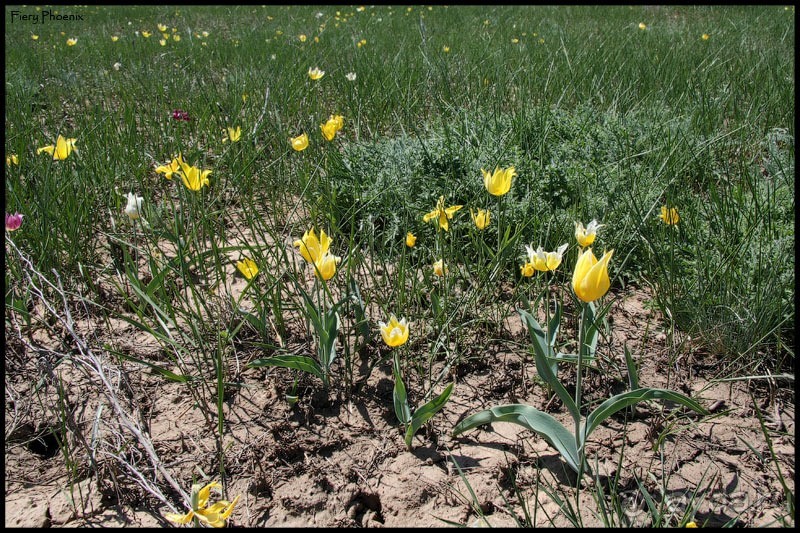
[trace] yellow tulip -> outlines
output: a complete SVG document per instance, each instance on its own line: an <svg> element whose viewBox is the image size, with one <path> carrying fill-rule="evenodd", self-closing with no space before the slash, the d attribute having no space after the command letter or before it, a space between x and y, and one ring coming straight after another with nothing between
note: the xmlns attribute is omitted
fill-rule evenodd
<svg viewBox="0 0 800 533"><path fill-rule="evenodd" d="M332 254L329 252L325 252L318 260L314 262L315 270L316 275L326 281L332 278L336 271L336 265L341 262L341 258Z"/></svg>
<svg viewBox="0 0 800 533"><path fill-rule="evenodd" d="M520 271L522 276L526 277L530 277L534 275L535 269L533 264L529 262L525 263L525 264L520 266Z"/></svg>
<svg viewBox="0 0 800 533"><path fill-rule="evenodd" d="M15 165L19 165L19 160L17 155L16 154L12 154L8 156L7 155L6 162L9 167L13 164Z"/></svg>
<svg viewBox="0 0 800 533"><path fill-rule="evenodd" d="M208 186L210 182L207 176L213 172L210 170L202 170L195 166L191 166L184 162L180 162L181 172L181 177L184 184L189 190L196 191L201 190L203 186Z"/></svg>
<svg viewBox="0 0 800 533"><path fill-rule="evenodd" d="M413 233L409 232L408 231L406 238L406 245L409 247L414 247L416 242L417 238Z"/></svg>
<svg viewBox="0 0 800 533"><path fill-rule="evenodd" d="M446 272L446 268L444 264L442 259L438 259L433 265L434 274L437 276L442 277Z"/></svg>
<svg viewBox="0 0 800 533"><path fill-rule="evenodd" d="M166 32L168 28L167 26L162 24L158 24L157 26L159 31L163 33L164 32Z"/></svg>
<svg viewBox="0 0 800 533"><path fill-rule="evenodd" d="M302 238L294 241L293 245L298 248L303 258L309 263L315 263L326 254L329 253L329 249L332 241L322 229L318 240L313 228L303 234Z"/></svg>
<svg viewBox="0 0 800 533"><path fill-rule="evenodd" d="M562 261L564 251L567 249L568 245L564 243L556 252L546 252L539 246L535 252L530 244L525 246L528 254L528 263L532 265L535 270L542 271L552 271L556 270Z"/></svg>
<svg viewBox="0 0 800 533"><path fill-rule="evenodd" d="M492 174L481 168L485 186L488 192L495 196L502 196L509 192L511 186L512 178L517 176L515 169L513 166L506 169L502 169L497 166Z"/></svg>
<svg viewBox="0 0 800 533"><path fill-rule="evenodd" d="M160 174L164 174L166 179L171 180L173 175L180 172L181 168L181 164L183 164L182 155L180 154L175 158L173 158L171 162L167 165L161 165L155 168L155 172Z"/></svg>
<svg viewBox="0 0 800 533"><path fill-rule="evenodd" d="M309 68L308 72L308 76L313 80L317 80L321 79L324 75L325 71L320 70L317 66L313 68Z"/></svg>
<svg viewBox="0 0 800 533"><path fill-rule="evenodd" d="M78 39L76 38L70 38L66 40L66 44L69 46L73 46L77 43Z"/></svg>
<svg viewBox="0 0 800 533"><path fill-rule="evenodd" d="M185 514L165 513L165 517L172 522L183 525L188 524L196 517L201 522L216 528L220 528L225 527L226 523L239 499L240 495L235 498L231 503L226 500L219 500L209 507L208 502L211 488L222 488L218 482L213 482L202 488L197 484L193 485L192 490L192 497L195 508Z"/></svg>
<svg viewBox="0 0 800 533"><path fill-rule="evenodd" d="M37 154L44 152L52 155L54 160L65 160L70 155L73 150L78 151L75 147L76 138L65 138L61 135L59 135L55 146L53 145L42 147L37 150Z"/></svg>
<svg viewBox="0 0 800 533"><path fill-rule="evenodd" d="M236 126L235 128L231 127L226 127L227 135L223 142L228 140L231 142L239 142L241 135L241 126Z"/></svg>
<svg viewBox="0 0 800 533"><path fill-rule="evenodd" d="M709 40L710 37L709 34L704 33L701 37L703 41L704 40Z"/></svg>
<svg viewBox="0 0 800 533"><path fill-rule="evenodd" d="M474 213L471 208L470 212L473 220L476 226L480 230L482 230L489 225L490 221L490 213L488 210L478 209L477 213Z"/></svg>
<svg viewBox="0 0 800 533"><path fill-rule="evenodd" d="M640 22L638 26L640 30L646 30L647 27L645 23L641 22Z"/></svg>
<svg viewBox="0 0 800 533"><path fill-rule="evenodd" d="M335 137L338 130L338 123L331 117L328 121L320 126L323 136L327 141L332 141Z"/></svg>
<svg viewBox="0 0 800 533"><path fill-rule="evenodd" d="M591 246L595 239L597 230L604 225L598 224L596 220L592 220L585 229L581 222L575 222L575 236L579 245L583 248Z"/></svg>
<svg viewBox="0 0 800 533"><path fill-rule="evenodd" d="M290 142L292 147L295 151L301 151L307 148L309 144L308 135L304 133L294 138L290 138Z"/></svg>
<svg viewBox="0 0 800 533"><path fill-rule="evenodd" d="M613 254L613 250L605 253L602 258L598 261L592 252L591 248L587 248L579 257L576 263L572 281L573 289L576 295L583 301L588 303L596 300L603 296L607 292L610 287L610 282L608 274L608 264Z"/></svg>
<svg viewBox="0 0 800 533"><path fill-rule="evenodd" d="M148 31L142 31L141 33L143 37L148 38L152 35L152 33Z"/></svg>
<svg viewBox="0 0 800 533"><path fill-rule="evenodd" d="M251 258L245 258L237 262L236 265L237 268L243 275L247 280L251 280L253 278L258 274L259 270L255 262Z"/></svg>
<svg viewBox="0 0 800 533"><path fill-rule="evenodd" d="M665 224L670 225L677 225L680 219L677 208L668 208L665 206L661 206L661 213L659 217Z"/></svg>
<svg viewBox="0 0 800 533"><path fill-rule="evenodd" d="M444 196L440 196L435 209L423 216L423 222L428 222L435 219L438 223L439 227L446 231L449 231L449 219L452 219L454 213L463 207L462 205L458 205L445 208L444 205Z"/></svg>
<svg viewBox="0 0 800 533"><path fill-rule="evenodd" d="M379 326L381 335L385 343L391 347L397 347L406 343L409 335L409 330L407 322L405 318L398 321L394 314L391 314L388 324L381 321L379 321Z"/></svg>

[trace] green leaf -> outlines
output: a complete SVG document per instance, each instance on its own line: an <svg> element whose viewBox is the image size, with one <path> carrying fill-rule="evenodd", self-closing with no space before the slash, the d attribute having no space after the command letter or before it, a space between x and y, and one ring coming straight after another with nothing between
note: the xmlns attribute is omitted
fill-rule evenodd
<svg viewBox="0 0 800 533"><path fill-rule="evenodd" d="M550 355L550 351L545 333L543 329L534 316L530 313L522 309L518 309L519 312L523 321L527 326L530 334L535 354L545 356Z"/></svg>
<svg viewBox="0 0 800 533"><path fill-rule="evenodd" d="M470 416L455 426L453 433L454 437L468 430L484 424L498 422L510 422L521 426L541 436L559 451L569 466L577 472L579 461L574 435L551 415L524 404L510 404L493 407Z"/></svg>
<svg viewBox="0 0 800 533"><path fill-rule="evenodd" d="M544 340L544 331L533 316L525 310L518 309L523 321L527 326L534 344L535 360L537 372L554 391L577 422L579 420L580 414L573 398L564 387L553 372L546 356L549 355L550 348Z"/></svg>
<svg viewBox="0 0 800 533"><path fill-rule="evenodd" d="M399 369L396 364L393 370L395 381L393 396L393 400L395 413L398 419L403 425L404 429L411 419L410 409L407 400L407 394Z"/></svg>
<svg viewBox="0 0 800 533"><path fill-rule="evenodd" d="M556 310L555 314L551 318L548 324L548 344L552 353L554 349L556 337L559 329L561 317L562 309L561 305L556 302Z"/></svg>
<svg viewBox="0 0 800 533"><path fill-rule="evenodd" d="M641 388L616 395L607 399L587 416L584 427L584 435L580 440L582 444L593 431L607 418L628 406L641 402L655 399L673 401L704 415L709 414L698 402L682 394L670 390L650 388Z"/></svg>
<svg viewBox="0 0 800 533"><path fill-rule="evenodd" d="M254 368L261 367L279 367L295 369L308 373L323 379L323 372L316 360L308 356L296 355L279 355L271 357L258 359L251 362L245 366Z"/></svg>
<svg viewBox="0 0 800 533"><path fill-rule="evenodd" d="M416 410L412 416L411 421L406 431L405 440L406 446L410 449L412 444L412 440L414 435L424 423L428 421L437 412L445 405L448 400L454 386L454 382L448 385L442 393L436 398L428 402Z"/></svg>
<svg viewBox="0 0 800 533"><path fill-rule="evenodd" d="M638 379L638 372L627 344L624 347L624 352L628 375L630 389L634 390L639 388Z"/></svg>
<svg viewBox="0 0 800 533"><path fill-rule="evenodd" d="M320 361L327 374L336 357L335 343L337 339L339 327L339 317L336 305L326 313L325 317L324 328L319 332L320 352Z"/></svg>
<svg viewBox="0 0 800 533"><path fill-rule="evenodd" d="M578 360L578 354L570 354L559 352L554 356L548 358L550 359L554 359L559 362L566 362L573 363L577 364ZM594 356L583 356L583 363L591 363L595 362L597 358Z"/></svg>

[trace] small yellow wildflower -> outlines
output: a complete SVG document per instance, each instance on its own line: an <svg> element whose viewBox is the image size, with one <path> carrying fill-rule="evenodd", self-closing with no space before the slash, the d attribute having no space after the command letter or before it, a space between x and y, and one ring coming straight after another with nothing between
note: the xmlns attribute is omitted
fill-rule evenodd
<svg viewBox="0 0 800 533"><path fill-rule="evenodd" d="M296 137L290 138L290 142L292 147L295 151L301 151L307 148L309 144L308 135L304 133Z"/></svg>
<svg viewBox="0 0 800 533"><path fill-rule="evenodd" d="M308 76L313 80L318 80L322 78L325 74L325 71L320 70L318 67L312 67L314 68L309 68L308 72Z"/></svg>
<svg viewBox="0 0 800 533"><path fill-rule="evenodd" d="M432 220L436 220L440 228L446 231L449 231L449 221L457 211L463 207L462 205L458 205L445 208L444 205L444 196L440 196L435 209L423 216L423 222L428 222Z"/></svg>
<svg viewBox="0 0 800 533"><path fill-rule="evenodd" d="M677 208L667 208L667 206L661 206L661 213L659 217L665 224L670 225L677 225L680 219Z"/></svg>
<svg viewBox="0 0 800 533"><path fill-rule="evenodd" d="M446 267L443 262L443 259L438 259L433 265L433 270L435 275L441 277L445 274L447 270Z"/></svg>
<svg viewBox="0 0 800 533"><path fill-rule="evenodd" d="M258 274L259 270L256 264L252 259L246 257L236 263L237 268L247 280L251 280L253 278Z"/></svg>

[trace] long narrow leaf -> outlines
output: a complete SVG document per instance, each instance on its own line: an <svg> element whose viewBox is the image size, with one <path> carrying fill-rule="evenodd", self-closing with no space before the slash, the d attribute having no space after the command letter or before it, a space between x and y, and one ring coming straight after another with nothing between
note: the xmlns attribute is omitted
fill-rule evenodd
<svg viewBox="0 0 800 533"><path fill-rule="evenodd" d="M641 388L619 394L607 399L588 415L585 422L584 434L581 440L582 444L599 424L612 415L628 406L644 401L655 399L673 401L704 415L709 414L698 402L684 395L671 390L650 388Z"/></svg>
<svg viewBox="0 0 800 533"><path fill-rule="evenodd" d="M410 449L414 435L424 423L428 421L437 412L445 405L448 400L454 386L454 382L448 385L442 393L437 397L428 402L416 410L411 417L411 420L406 432L405 439L406 446Z"/></svg>
<svg viewBox="0 0 800 533"><path fill-rule="evenodd" d="M279 367L295 369L311 374L323 379L323 372L316 360L308 356L296 355L278 355L271 357L258 359L251 362L246 366L251 367Z"/></svg>
<svg viewBox="0 0 800 533"><path fill-rule="evenodd" d="M624 347L624 352L626 363L630 388L634 390L639 388L638 377L638 372L635 363L629 350L627 344Z"/></svg>
<svg viewBox="0 0 800 533"><path fill-rule="evenodd" d="M572 469L578 472L579 459L574 436L559 422L551 415L524 404L509 404L493 407L470 416L455 426L453 432L454 436L481 425L497 422L510 422L521 426L541 436L550 444L558 450Z"/></svg>
<svg viewBox="0 0 800 533"><path fill-rule="evenodd" d="M404 429L411 419L410 409L407 400L407 393L398 368L395 368L393 372L394 373L395 383L393 393L393 401L395 413L399 421L402 422Z"/></svg>
<svg viewBox="0 0 800 533"><path fill-rule="evenodd" d="M551 318L548 324L548 344L552 352L553 351L560 324L561 317L562 311L562 306L556 301L556 309L555 314Z"/></svg>
<svg viewBox="0 0 800 533"><path fill-rule="evenodd" d="M542 378L555 392L576 421L579 420L580 414L574 400L552 371L550 364L546 357L549 348L544 340L544 331L533 316L525 310L518 309L523 321L527 326L531 335L534 345L535 359L537 371Z"/></svg>

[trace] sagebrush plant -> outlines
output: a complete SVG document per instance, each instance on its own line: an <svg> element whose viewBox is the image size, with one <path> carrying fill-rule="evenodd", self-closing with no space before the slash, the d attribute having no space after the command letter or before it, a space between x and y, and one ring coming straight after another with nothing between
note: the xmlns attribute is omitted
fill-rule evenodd
<svg viewBox="0 0 800 533"><path fill-rule="evenodd" d="M680 361L686 333L696 349L716 356L719 375L785 372L794 365L794 24L784 7L647 6L439 6L409 10L388 6L79 7L91 23L67 28L54 24L34 28L14 20L6 7L6 333L32 346L36 328L54 331L40 304L72 295L107 325L120 320L154 343L151 351L130 350L119 338L105 341L102 353L117 367L131 361L186 391L216 449L201 461L226 483L227 399L245 383L242 368L273 367L276 380L289 376L288 398L295 403L300 372L312 375L311 386L353 402L375 368L390 366L395 385L395 409L409 449L420 426L446 404L456 378L469 361L487 362L482 333L508 340L505 324L522 302L536 302L520 312L533 338L538 378L557 393L564 388L559 376L590 361L604 307L565 302L566 269L591 242L563 249L578 229L590 234L599 228L601 246L614 252L614 287L648 286L669 332L670 369ZM65 462L76 478L82 449L62 397L41 409L55 414ZM414 327L411 341L384 353L377 331L393 312ZM580 400L560 393L576 406L576 431L562 448L569 463L583 470ZM182 493L134 423L127 423L160 478ZM561 322L578 324L579 349L558 357ZM313 229L334 239L313 258L304 244ZM78 361L59 357L34 381L62 385L53 367ZM25 376L24 358L13 358L8 372ZM540 301L545 305L545 325L535 322ZM412 415L409 395L421 405Z"/></svg>

